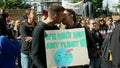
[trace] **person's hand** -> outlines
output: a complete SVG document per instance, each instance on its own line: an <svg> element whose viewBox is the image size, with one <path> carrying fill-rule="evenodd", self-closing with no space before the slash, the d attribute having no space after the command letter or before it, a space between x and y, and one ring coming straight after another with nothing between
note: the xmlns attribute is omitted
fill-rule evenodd
<svg viewBox="0 0 120 68"><path fill-rule="evenodd" d="M98 50L92 55L95 57L99 55L100 55L101 51L99 50Z"/></svg>
<svg viewBox="0 0 120 68"><path fill-rule="evenodd" d="M102 51L98 50L97 49L96 54L100 54L101 52Z"/></svg>
<svg viewBox="0 0 120 68"><path fill-rule="evenodd" d="M32 37L25 37L25 41L27 42L31 42L32 41Z"/></svg>
<svg viewBox="0 0 120 68"><path fill-rule="evenodd" d="M19 40L22 38L20 36L16 38Z"/></svg>

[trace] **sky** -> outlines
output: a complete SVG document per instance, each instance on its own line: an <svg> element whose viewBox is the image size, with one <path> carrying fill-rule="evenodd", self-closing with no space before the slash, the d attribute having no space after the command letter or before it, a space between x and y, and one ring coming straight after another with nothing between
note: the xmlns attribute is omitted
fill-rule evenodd
<svg viewBox="0 0 120 68"><path fill-rule="evenodd" d="M108 1L109 8L110 7L118 4L119 0L103 0L103 7L105 7Z"/></svg>

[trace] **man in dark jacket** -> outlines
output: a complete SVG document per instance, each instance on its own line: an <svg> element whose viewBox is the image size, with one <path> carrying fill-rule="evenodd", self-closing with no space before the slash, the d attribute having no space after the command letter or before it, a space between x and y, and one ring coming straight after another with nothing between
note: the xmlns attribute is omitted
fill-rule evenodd
<svg viewBox="0 0 120 68"><path fill-rule="evenodd" d="M110 68L120 68L120 20L118 20L115 24L115 28L112 35L111 40L111 44L110 47L111 45L112 58L112 67ZM117 25L116 26L116 24L117 24Z"/></svg>
<svg viewBox="0 0 120 68"><path fill-rule="evenodd" d="M62 6L56 3L52 4L51 4L48 9L48 15L47 19L46 19L43 21L37 24L37 25L34 30L33 35L32 45L31 50L31 55L32 63L31 68L47 68L46 59L45 47L44 36L44 31L47 30L51 30L60 29L56 26L54 25L57 24L58 24L62 22L64 15L63 13L64 9Z"/></svg>

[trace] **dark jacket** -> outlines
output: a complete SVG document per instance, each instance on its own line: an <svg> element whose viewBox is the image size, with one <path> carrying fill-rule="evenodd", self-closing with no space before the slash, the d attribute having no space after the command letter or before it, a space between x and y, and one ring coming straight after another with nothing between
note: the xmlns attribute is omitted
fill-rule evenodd
<svg viewBox="0 0 120 68"><path fill-rule="evenodd" d="M5 36L1 35L0 38L0 68L16 68L15 61L16 61L16 57L20 56L20 45L17 39L13 39L11 43L10 40Z"/></svg>
<svg viewBox="0 0 120 68"><path fill-rule="evenodd" d="M25 37L30 36L28 37L32 37L32 32L33 34L34 27L32 27L29 23L25 23L27 24L23 24L20 28L20 32L21 40L22 49L21 47L21 52L27 55L29 54L31 46L31 42L27 42L25 41Z"/></svg>
<svg viewBox="0 0 120 68"><path fill-rule="evenodd" d="M74 24L73 28L85 28L86 38L87 42L88 52L89 58L94 57L95 52L96 54L97 49L95 44L95 40L93 39L92 35L88 29L85 27L80 25L82 24L79 23L75 25Z"/></svg>
<svg viewBox="0 0 120 68"><path fill-rule="evenodd" d="M95 30L96 31L92 31L92 34L93 38L95 41L97 49L100 50L103 42L103 39L101 33L99 31Z"/></svg>
<svg viewBox="0 0 120 68"><path fill-rule="evenodd" d="M111 46L112 56L112 68L120 68L120 24L118 25L116 25L112 35L111 41L111 45L109 46Z"/></svg>
<svg viewBox="0 0 120 68"><path fill-rule="evenodd" d="M44 31L47 30L54 30L59 28L56 26L50 26L42 22L41 22L39 23L38 23L34 30L33 34L33 38L32 43L31 52L30 57L31 55L32 63L31 68L47 68L46 59L45 45L44 38Z"/></svg>

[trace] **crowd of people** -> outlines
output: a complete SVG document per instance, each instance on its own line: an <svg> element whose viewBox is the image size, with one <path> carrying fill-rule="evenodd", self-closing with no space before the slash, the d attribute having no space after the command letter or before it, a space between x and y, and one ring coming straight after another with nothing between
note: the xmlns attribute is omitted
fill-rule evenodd
<svg viewBox="0 0 120 68"><path fill-rule="evenodd" d="M36 21L37 17L36 13L34 9L30 9L26 10L25 14L27 15L23 16L23 21L19 20L14 21L9 19L9 13L4 13L6 12L2 9L0 9L0 68L47 68L46 55L45 50L44 31L47 30L59 30L66 29L81 28L85 28L86 37L88 50L88 54L90 61L89 65L71 66L67 67L70 68L102 68L100 64L101 64L102 53L101 52L101 48L103 44L104 39L106 38L108 34L114 32L112 37L111 40L111 44L112 56L113 60L111 64L111 68L120 68L119 64L119 47L120 49L119 42L120 44L119 37L119 32L120 30L118 26L120 26L115 24L117 23L118 24L119 21L114 21L112 17L108 17L108 18L104 15L102 15L98 18L92 18L92 19L88 17L84 18L79 18L76 14L72 9L67 9L56 3L54 3L49 6L48 10L44 10L42 13L41 19L38 23L38 21Z"/></svg>

